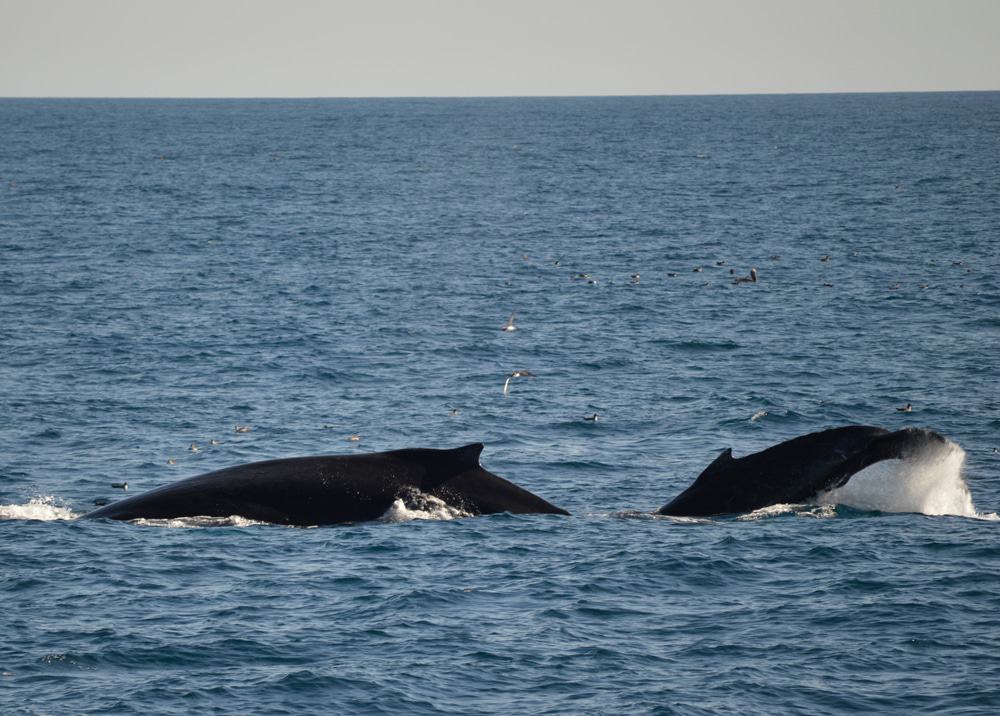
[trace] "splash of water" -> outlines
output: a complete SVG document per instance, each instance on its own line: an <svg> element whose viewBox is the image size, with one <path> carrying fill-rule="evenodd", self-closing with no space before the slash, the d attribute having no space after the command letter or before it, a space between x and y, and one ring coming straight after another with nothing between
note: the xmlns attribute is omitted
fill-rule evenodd
<svg viewBox="0 0 1000 716"><path fill-rule="evenodd" d="M953 515L971 517L986 517L977 513L967 486L961 474L966 455L960 446L947 440L944 444L932 443L905 459L878 462L855 474L843 486L819 495L813 500L817 504L839 504L863 510L890 512L911 512L932 515Z"/></svg>
<svg viewBox="0 0 1000 716"><path fill-rule="evenodd" d="M403 522L417 519L426 520L449 520L471 516L471 513L452 506L437 497L414 491L396 499L381 517L379 521L392 523Z"/></svg>
<svg viewBox="0 0 1000 716"><path fill-rule="evenodd" d="M45 521L68 520L76 519L80 515L68 508L58 505L53 495L34 498L23 504L0 505L0 520L22 520Z"/></svg>

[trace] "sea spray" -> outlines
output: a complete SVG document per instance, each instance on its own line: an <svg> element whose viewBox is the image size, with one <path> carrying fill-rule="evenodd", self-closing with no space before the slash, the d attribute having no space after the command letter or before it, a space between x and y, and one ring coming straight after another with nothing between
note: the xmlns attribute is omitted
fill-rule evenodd
<svg viewBox="0 0 1000 716"><path fill-rule="evenodd" d="M874 510L888 512L910 512L931 515L955 515L973 517L979 516L973 504L971 495L961 474L966 454L961 447L949 440L942 444L932 443L902 460L887 460L876 463L852 476L842 487L819 494L813 502L820 504L839 504L863 510Z"/></svg>
<svg viewBox="0 0 1000 716"><path fill-rule="evenodd" d="M58 504L53 496L42 496L33 498L23 504L0 505L0 520L25 520L42 521L71 520L80 516L70 509Z"/></svg>
<svg viewBox="0 0 1000 716"><path fill-rule="evenodd" d="M414 490L409 492L405 496L397 498L381 517L379 521L388 522L403 522L417 519L424 520L449 520L471 516L471 513L452 506L440 499Z"/></svg>

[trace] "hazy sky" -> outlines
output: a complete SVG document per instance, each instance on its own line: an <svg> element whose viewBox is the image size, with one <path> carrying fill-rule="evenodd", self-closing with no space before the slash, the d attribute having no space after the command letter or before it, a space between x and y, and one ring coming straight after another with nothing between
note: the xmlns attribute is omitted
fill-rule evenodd
<svg viewBox="0 0 1000 716"><path fill-rule="evenodd" d="M118 96L219 97L671 94L1000 89L1000 0L195 0L0 0L0 96Z"/></svg>

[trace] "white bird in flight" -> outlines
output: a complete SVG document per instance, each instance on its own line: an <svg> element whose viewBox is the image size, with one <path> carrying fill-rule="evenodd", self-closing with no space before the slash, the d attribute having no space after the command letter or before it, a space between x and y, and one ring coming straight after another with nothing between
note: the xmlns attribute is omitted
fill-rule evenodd
<svg viewBox="0 0 1000 716"><path fill-rule="evenodd" d="M511 332L517 330L517 328L514 323L514 318L516 314L512 312L505 325L500 330L507 332Z"/></svg>
<svg viewBox="0 0 1000 716"><path fill-rule="evenodd" d="M524 377L536 377L534 374L526 370L518 370L509 374L504 384L503 391L503 395L508 395L510 381L515 378Z"/></svg>

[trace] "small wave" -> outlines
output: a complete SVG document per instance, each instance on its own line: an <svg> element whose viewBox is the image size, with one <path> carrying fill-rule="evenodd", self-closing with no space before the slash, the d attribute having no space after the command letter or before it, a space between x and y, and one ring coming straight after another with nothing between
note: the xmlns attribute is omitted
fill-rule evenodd
<svg viewBox="0 0 1000 716"><path fill-rule="evenodd" d="M22 520L45 521L68 520L76 519L80 515L68 508L58 505L53 495L33 498L24 504L0 505L0 520Z"/></svg>
<svg viewBox="0 0 1000 716"><path fill-rule="evenodd" d="M730 340L717 341L701 340L683 340L661 339L654 339L650 341L652 345L675 349L682 352L698 353L731 351L741 348L740 344Z"/></svg>
<svg viewBox="0 0 1000 716"><path fill-rule="evenodd" d="M416 491L412 491L404 496L397 498L378 520L383 522L396 523L419 519L424 520L450 520L472 516L470 513L449 505L439 498Z"/></svg>
<svg viewBox="0 0 1000 716"><path fill-rule="evenodd" d="M611 513L611 517L627 519L659 520L682 524L713 524L714 520L709 517L702 517L671 515L663 515L656 512L641 511L635 510L626 510Z"/></svg>
<svg viewBox="0 0 1000 716"><path fill-rule="evenodd" d="M996 513L978 513L972 517L976 519L987 521L1000 521L1000 514Z"/></svg>
<svg viewBox="0 0 1000 716"><path fill-rule="evenodd" d="M161 519L141 518L130 521L135 525L166 528L193 528L216 527L244 527L271 524L270 523L253 520L236 515L225 517L201 516L184 517Z"/></svg>
<svg viewBox="0 0 1000 716"><path fill-rule="evenodd" d="M944 444L932 444L903 460L888 460L876 463L855 474L843 486L821 494L815 499L815 504L840 504L857 509L887 512L910 512L931 515L950 515L990 519L976 511L968 488L961 475L966 455L963 448L947 440Z"/></svg>

